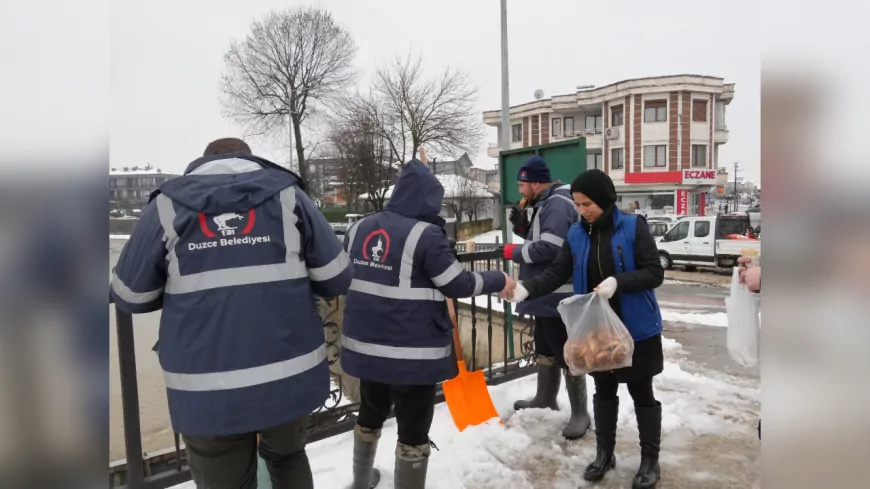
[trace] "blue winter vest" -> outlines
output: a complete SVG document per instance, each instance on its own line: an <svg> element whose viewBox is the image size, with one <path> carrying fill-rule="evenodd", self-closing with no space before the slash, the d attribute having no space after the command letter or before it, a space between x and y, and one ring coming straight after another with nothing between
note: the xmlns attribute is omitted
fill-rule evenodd
<svg viewBox="0 0 870 489"><path fill-rule="evenodd" d="M620 307L620 317L635 341L641 341L662 333L662 320L660 310L653 290L635 293L619 293ZM636 270L634 251L637 221L637 216L623 214L615 209L614 214L614 229L611 244L617 274L629 272ZM590 251L590 236L580 221L571 226L568 235L568 240L574 257L573 282L575 294L586 294L590 292L587 279L587 267Z"/></svg>

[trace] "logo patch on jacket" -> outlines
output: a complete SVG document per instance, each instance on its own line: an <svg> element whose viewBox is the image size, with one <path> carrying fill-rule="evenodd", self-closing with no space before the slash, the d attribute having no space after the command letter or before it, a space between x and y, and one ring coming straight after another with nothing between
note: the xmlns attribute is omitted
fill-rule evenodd
<svg viewBox="0 0 870 489"><path fill-rule="evenodd" d="M270 235L256 237L248 236L252 231L256 220L256 214L254 209L250 209L247 214L231 213L224 213L210 218L203 212L198 212L198 219L201 231L209 241L198 243L188 243L189 251L243 244L248 244L252 245L270 242ZM218 233L225 237L218 240L210 240L218 237ZM235 237L237 235L244 237Z"/></svg>
<svg viewBox="0 0 870 489"><path fill-rule="evenodd" d="M390 249L390 235L383 229L377 229L369 234L362 243L362 252L363 260L353 259L354 264L373 267L391 271L393 267L384 264L389 253Z"/></svg>

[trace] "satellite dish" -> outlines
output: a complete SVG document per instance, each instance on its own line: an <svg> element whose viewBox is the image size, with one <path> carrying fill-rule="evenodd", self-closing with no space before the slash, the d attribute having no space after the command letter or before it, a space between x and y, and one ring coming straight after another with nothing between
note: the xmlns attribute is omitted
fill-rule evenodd
<svg viewBox="0 0 870 489"><path fill-rule="evenodd" d="M544 96L544 91L541 89L537 89L534 93L534 98L537 100L539 100L543 98Z"/></svg>

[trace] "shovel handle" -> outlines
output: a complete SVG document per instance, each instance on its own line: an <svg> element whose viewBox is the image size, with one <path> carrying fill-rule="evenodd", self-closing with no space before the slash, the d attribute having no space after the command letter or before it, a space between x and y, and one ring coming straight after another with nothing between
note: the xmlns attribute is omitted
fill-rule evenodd
<svg viewBox="0 0 870 489"><path fill-rule="evenodd" d="M450 318L454 326L453 331L453 337L454 347L458 361L464 361L464 358L461 343L459 332L459 326L455 310L452 299L448 298L446 301Z"/></svg>

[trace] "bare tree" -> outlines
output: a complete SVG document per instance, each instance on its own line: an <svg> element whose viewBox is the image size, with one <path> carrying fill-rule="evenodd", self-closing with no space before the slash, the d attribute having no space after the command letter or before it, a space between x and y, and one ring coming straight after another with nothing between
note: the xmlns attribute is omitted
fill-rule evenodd
<svg viewBox="0 0 870 489"><path fill-rule="evenodd" d="M462 215L466 215L469 221L473 221L483 209L486 201L489 197L488 193L481 183L468 177L464 172L460 172L455 175L451 175L447 177L447 184L445 190L445 196L444 203L453 213L457 219L457 223L463 222Z"/></svg>
<svg viewBox="0 0 870 489"><path fill-rule="evenodd" d="M396 170L390 161L390 151L388 142L380 134L377 122L371 119L367 112L347 110L341 115L342 119L335 121L329 139L337 156L344 161L339 172L346 199L349 205L357 201L360 195L368 193L368 200L377 212L384 208L388 187L395 182Z"/></svg>
<svg viewBox="0 0 870 489"><path fill-rule="evenodd" d="M317 113L318 109L332 101L355 80L352 62L356 52L356 46L348 32L336 24L331 14L323 9L312 7L299 7L291 10L269 13L262 19L252 23L250 32L244 41L233 43L224 57L225 70L222 76L225 114L235 121L244 125L249 134L259 135L281 132L289 128L293 135L300 176L307 181L308 175L301 125Z"/></svg>
<svg viewBox="0 0 870 489"><path fill-rule="evenodd" d="M392 64L378 69L370 93L356 96L352 102L353 111L366 114L368 119L373 122L378 133L387 143L392 159L399 162L406 162L416 153L416 149L424 144L434 154L453 156L468 152L473 154L484 134L475 106L477 91L469 82L465 73L447 68L440 77L428 79L424 76L421 57L396 58Z"/></svg>

